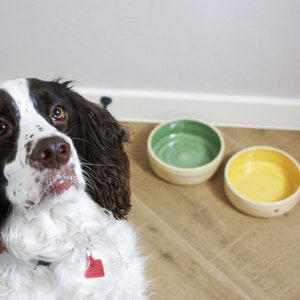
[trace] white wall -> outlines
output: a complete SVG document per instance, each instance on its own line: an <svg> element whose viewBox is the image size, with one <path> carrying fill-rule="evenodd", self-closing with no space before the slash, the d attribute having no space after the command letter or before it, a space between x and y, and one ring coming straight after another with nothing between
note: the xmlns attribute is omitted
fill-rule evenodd
<svg viewBox="0 0 300 300"><path fill-rule="evenodd" d="M124 0L53 0L49 1L29 0L1 1L0 16L0 81L16 77L31 76L49 79L60 76L75 80L82 86L106 88L171 91L199 93L230 94L278 97L300 99L300 0Z"/></svg>

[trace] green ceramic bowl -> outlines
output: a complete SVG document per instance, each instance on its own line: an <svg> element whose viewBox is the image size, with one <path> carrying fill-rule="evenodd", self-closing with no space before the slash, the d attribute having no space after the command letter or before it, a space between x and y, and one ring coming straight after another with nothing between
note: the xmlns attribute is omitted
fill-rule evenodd
<svg viewBox="0 0 300 300"><path fill-rule="evenodd" d="M193 119L176 119L161 124L154 128L148 138L147 148L149 161L152 168L157 175L163 179L172 183L179 184L188 185L200 183L209 179L215 172L219 166L224 156L224 140L220 132L213 126L203 122Z"/></svg>

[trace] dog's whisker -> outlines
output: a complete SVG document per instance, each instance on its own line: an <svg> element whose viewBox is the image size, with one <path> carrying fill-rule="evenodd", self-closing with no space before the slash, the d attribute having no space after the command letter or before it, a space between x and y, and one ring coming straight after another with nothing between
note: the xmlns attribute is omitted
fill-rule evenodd
<svg viewBox="0 0 300 300"><path fill-rule="evenodd" d="M82 165L86 166L90 166L105 167L112 167L115 165L109 164L111 165L106 164L102 164L92 163L87 163L83 162Z"/></svg>

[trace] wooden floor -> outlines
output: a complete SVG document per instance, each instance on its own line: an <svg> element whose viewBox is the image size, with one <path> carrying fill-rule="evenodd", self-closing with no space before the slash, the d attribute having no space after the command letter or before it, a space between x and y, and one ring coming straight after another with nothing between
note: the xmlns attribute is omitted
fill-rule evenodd
<svg viewBox="0 0 300 300"><path fill-rule="evenodd" d="M147 274L152 281L150 299L182 299L186 300L201 299L264 299L262 300L275 299L285 300L300 299L300 203L287 215L271 219L259 219L242 214L230 205L223 192L223 173L225 163L233 153L243 148L255 145L271 145L287 151L300 161L300 132L294 131L262 130L227 128L219 128L225 137L226 151L224 162L214 177L206 183L193 186L178 186L164 182L153 174L149 166L146 153L146 140L154 124L129 123L132 143L127 147L131 162L131 180L133 208L128 219L135 224L140 233L143 253L149 257Z"/></svg>

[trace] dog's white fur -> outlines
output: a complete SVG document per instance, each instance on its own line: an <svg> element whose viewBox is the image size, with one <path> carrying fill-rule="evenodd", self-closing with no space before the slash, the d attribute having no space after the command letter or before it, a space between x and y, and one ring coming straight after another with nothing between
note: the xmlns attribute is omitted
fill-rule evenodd
<svg viewBox="0 0 300 300"><path fill-rule="evenodd" d="M24 300L45 299L145 299L145 293L146 283L144 275L144 260L139 254L136 243L136 234L129 222L115 220L111 214L97 205L84 190L85 184L79 161L74 147L70 139L47 122L35 109L29 95L27 80L22 79L6 82L0 87L9 93L15 101L20 113L20 131L17 143L17 153L15 159L5 166L4 173L7 180L6 194L13 204L13 209L1 232L3 241L9 253L0 254L0 299L20 299ZM71 187L55 196L48 197L47 194L39 184L38 177L47 175L31 167L26 160L25 145L30 138L33 143L39 139L54 135L63 138L71 145L71 156L66 167L74 170ZM87 265L87 258L91 253L95 259L102 259L106 276L100 278L86 279L84 275ZM39 260L51 262L50 266L36 265ZM21 189L26 192L19 194ZM27 204L26 199L32 200Z"/></svg>

